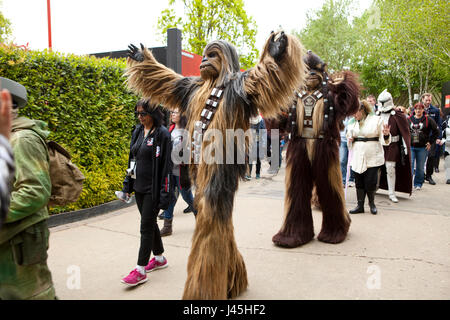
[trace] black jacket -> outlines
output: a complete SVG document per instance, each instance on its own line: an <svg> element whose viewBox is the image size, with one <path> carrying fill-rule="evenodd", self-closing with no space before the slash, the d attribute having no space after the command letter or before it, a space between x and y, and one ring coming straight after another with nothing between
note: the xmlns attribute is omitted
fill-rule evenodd
<svg viewBox="0 0 450 320"><path fill-rule="evenodd" d="M440 133L438 129L435 121L430 117L426 115L422 116L422 118L418 119L412 114L408 119L408 123L411 134L411 147L416 147L420 148L425 147L427 142L433 145L438 137ZM415 132L417 132L419 137L419 142L414 144L414 139L413 137Z"/></svg>
<svg viewBox="0 0 450 320"><path fill-rule="evenodd" d="M172 185L170 183L170 175L172 171L172 163L171 156L172 146L170 133L168 131L163 125L155 129L154 136L154 149L152 165L153 166L152 173L152 187L151 189L153 202L159 204L156 206L160 209L167 209L174 190ZM131 150L141 133L142 136L144 129L142 125L138 124L133 131L130 145L130 149L128 167L130 166L130 162L134 157ZM130 193L134 191L133 185L135 181L130 176L126 176L123 183L123 192Z"/></svg>

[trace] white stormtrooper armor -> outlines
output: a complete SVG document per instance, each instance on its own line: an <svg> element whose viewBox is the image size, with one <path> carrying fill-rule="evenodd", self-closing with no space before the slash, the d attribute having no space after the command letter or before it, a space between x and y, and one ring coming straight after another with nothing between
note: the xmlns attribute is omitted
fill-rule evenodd
<svg viewBox="0 0 450 320"><path fill-rule="evenodd" d="M378 111L375 113L382 118L384 124L388 124L390 116L395 114L393 99L391 94L385 89L378 97ZM387 180L389 193L389 197L392 202L396 203L399 201L396 197L395 193L396 171L395 173L396 161L386 161L385 164L387 176ZM397 142L399 138L399 135L391 137L391 142Z"/></svg>

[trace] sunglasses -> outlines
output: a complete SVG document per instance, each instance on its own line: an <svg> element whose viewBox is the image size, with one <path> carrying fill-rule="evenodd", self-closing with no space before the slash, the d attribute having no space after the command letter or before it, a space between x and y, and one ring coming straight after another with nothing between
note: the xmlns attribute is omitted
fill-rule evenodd
<svg viewBox="0 0 450 320"><path fill-rule="evenodd" d="M138 112L136 111L134 112L136 117L141 116L143 117L150 114L147 112Z"/></svg>

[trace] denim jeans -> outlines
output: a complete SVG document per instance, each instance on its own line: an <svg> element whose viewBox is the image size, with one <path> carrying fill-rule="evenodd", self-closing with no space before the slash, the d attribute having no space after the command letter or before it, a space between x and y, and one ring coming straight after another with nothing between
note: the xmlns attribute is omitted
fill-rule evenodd
<svg viewBox="0 0 450 320"><path fill-rule="evenodd" d="M348 148L347 141L342 141L341 139L341 143L339 149L340 163L342 176L343 180L343 184L345 185L347 172L348 152ZM350 174L349 181L353 181L355 180L355 176L353 171L351 169Z"/></svg>
<svg viewBox="0 0 450 320"><path fill-rule="evenodd" d="M179 195L181 192L182 197L189 206L194 207L193 200L193 196L190 188L188 189L183 189L181 186L180 182L180 178L179 176L171 175L171 183L176 186L175 194L175 198L174 199L169 205L168 209L164 211L164 217L167 219L172 219L173 217L173 212Z"/></svg>
<svg viewBox="0 0 450 320"><path fill-rule="evenodd" d="M411 164L412 174L414 178L414 182L413 183L415 188L417 186L422 187L424 180L424 171L425 161L427 157L427 153L428 153L425 147L412 147L411 145ZM415 169L414 167L414 162L416 165Z"/></svg>

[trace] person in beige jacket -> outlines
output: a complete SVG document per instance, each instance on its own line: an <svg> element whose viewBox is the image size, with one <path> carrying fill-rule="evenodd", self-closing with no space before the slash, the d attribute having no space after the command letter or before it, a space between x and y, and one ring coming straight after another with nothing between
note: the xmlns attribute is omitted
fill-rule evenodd
<svg viewBox="0 0 450 320"><path fill-rule="evenodd" d="M374 115L370 105L366 100L362 100L358 111L356 112L355 117L348 125L347 138L349 146L349 150L353 153L351 163L352 170L355 172L355 178L357 198L357 207L349 212L350 214L364 213L364 202L366 193L369 201L370 212L377 215L377 210L374 201L379 169L385 163L383 146L389 145L391 141L390 129L389 125L383 123L381 117Z"/></svg>

